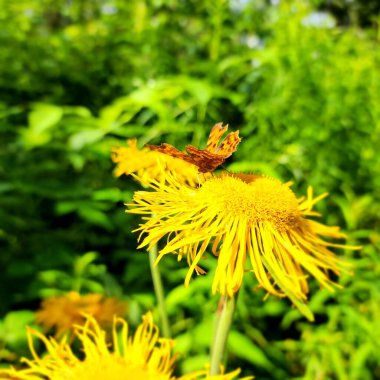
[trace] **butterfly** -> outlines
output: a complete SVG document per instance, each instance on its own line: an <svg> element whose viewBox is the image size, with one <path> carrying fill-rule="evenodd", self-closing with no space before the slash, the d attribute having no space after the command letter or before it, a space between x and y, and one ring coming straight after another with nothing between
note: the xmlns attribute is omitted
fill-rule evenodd
<svg viewBox="0 0 380 380"><path fill-rule="evenodd" d="M225 160L235 152L237 147L241 140L239 137L239 131L229 133L220 143L222 135L228 130L228 125L223 126L223 123L217 123L212 127L208 140L207 145L205 150L199 149L191 145L186 146L185 152L180 151L171 145L166 143L163 143L158 146L146 144L146 146L151 149L182 160L197 166L200 173L205 173L214 171L219 166L223 164Z"/></svg>

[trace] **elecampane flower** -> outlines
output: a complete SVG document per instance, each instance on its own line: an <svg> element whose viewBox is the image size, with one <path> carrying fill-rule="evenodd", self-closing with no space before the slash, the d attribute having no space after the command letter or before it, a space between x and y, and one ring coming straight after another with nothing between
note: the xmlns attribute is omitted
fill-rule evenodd
<svg viewBox="0 0 380 380"><path fill-rule="evenodd" d="M100 327L97 321L93 317L87 316L84 326L75 325L75 333L81 344L81 349L83 353L83 358L78 358L66 341L57 342L54 338L49 338L34 330L28 331L29 344L33 359L22 359L28 368L20 370L12 369L0 371L0 379L27 380L92 380L96 379L107 380L206 380L234 380L240 371L214 376L209 376L206 370L197 372L178 378L172 375L176 357L171 352L174 341L160 338L158 328L153 322L152 316L150 312L143 317L143 321L133 336L129 336L128 326L125 320L118 318L114 319L112 339L112 348L106 338L106 333ZM47 354L42 357L37 354L34 346L33 337L37 337L46 346ZM116 333L119 326L121 329L120 334Z"/></svg>
<svg viewBox="0 0 380 380"><path fill-rule="evenodd" d="M135 174L138 175L142 184L149 183L152 179L161 182L165 179L161 166L165 167L169 170L177 173L178 179L182 182L193 186L197 184L200 177L198 173L197 167L189 163L173 157L145 148L139 149L137 146L137 139L129 139L127 147L120 147L112 149L112 159L116 164L115 172L116 176Z"/></svg>
<svg viewBox="0 0 380 380"><path fill-rule="evenodd" d="M326 196L326 194L313 198L311 187L306 198L297 199L289 184L283 184L277 180L261 176L228 174L207 179L201 186L196 188L185 185L178 181L175 175L166 172L167 180L163 183L151 181L150 186L154 191L139 191L134 194L134 201L127 212L144 215L144 222L138 229L144 237L140 245L149 249L165 236L165 245L159 253L158 261L166 254L175 253L179 259L185 256L190 267L184 283L188 285L193 272L205 273L198 265L209 245L213 254L218 257L217 265L212 287L212 291L232 296L241 287L244 272L252 272L260 285L270 293L280 297L287 296L294 300L305 300L308 292L308 276L312 274L322 286L333 289L333 283L328 276L329 271L339 274L345 269L345 265L330 251L329 247L354 248L332 243L323 239L328 238L340 239L345 237L337 227L329 227L308 218L319 215L312 210L314 204Z"/></svg>
<svg viewBox="0 0 380 380"><path fill-rule="evenodd" d="M138 327L133 337L128 337L128 325L122 318L115 318L113 332L113 346L111 350L106 339L106 333L100 327L98 323L93 317L89 316L83 326L75 325L75 334L80 341L84 356L83 360L78 358L66 341L59 343L53 338L49 339L37 331L29 331L29 339L33 360L23 359L29 369L19 371L15 370L8 371L9 376L15 376L12 378L30 379L34 376L51 380L91 380L95 379L110 380L122 380L126 379L145 380L170 380L174 359L171 354L172 340L159 339L158 328L153 323L152 316L148 313L143 319L143 323ZM43 357L38 356L35 350L32 337L37 336L44 344L48 354ZM120 340L117 334L117 327L121 327Z"/></svg>
<svg viewBox="0 0 380 380"><path fill-rule="evenodd" d="M221 373L218 375L209 375L209 374L208 370L203 370L197 371L187 375L182 376L179 380L250 380L255 378L253 376L249 376L242 378L237 378L240 373L240 369L238 369L230 373L226 374L225 375L224 370L225 369L221 368Z"/></svg>
<svg viewBox="0 0 380 380"><path fill-rule="evenodd" d="M66 332L72 330L74 325L79 325L83 324L85 320L84 313L91 315L97 320L99 324L103 326L108 324L112 324L115 315L123 315L126 311L126 304L114 298L108 298L101 294L92 294L82 295L73 291L61 296L48 298L42 301L41 307L36 314L36 321L48 330L54 328L56 332L55 336L59 336Z"/></svg>

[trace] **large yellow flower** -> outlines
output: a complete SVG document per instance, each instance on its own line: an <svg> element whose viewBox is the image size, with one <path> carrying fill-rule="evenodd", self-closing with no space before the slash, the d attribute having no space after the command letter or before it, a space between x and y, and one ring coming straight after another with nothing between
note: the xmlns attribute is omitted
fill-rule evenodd
<svg viewBox="0 0 380 380"><path fill-rule="evenodd" d="M75 326L75 332L81 344L83 358L78 358L66 341L58 342L53 338L49 339L37 331L29 330L29 343L33 359L22 359L28 368L20 370L13 369L0 371L0 379L27 380L92 380L96 379L109 380L193 380L201 379L208 380L233 380L240 371L214 376L209 376L206 370L187 375L181 378L177 378L172 375L176 357L171 354L173 340L159 338L158 328L153 322L150 312L143 317L143 321L133 336L129 336L127 323L122 318L115 318L113 328L112 349L106 339L106 334L93 317L87 316L85 324L81 326ZM33 341L33 335L41 340L46 348L47 354L41 358L36 352ZM121 329L120 334L116 333L119 326Z"/></svg>
<svg viewBox="0 0 380 380"><path fill-rule="evenodd" d="M179 181L193 186L197 184L200 176L198 173L197 167L182 160L145 148L139 149L137 146L137 139L131 139L127 141L129 147L120 147L112 149L112 158L116 165L115 172L116 176L135 174L138 175L142 184L149 183L152 179L161 182L166 179L161 167L163 166L177 174Z"/></svg>
<svg viewBox="0 0 380 380"><path fill-rule="evenodd" d="M179 260L185 255L190 267L185 282L187 286L193 272L204 273L198 265L210 243L213 254L218 257L216 272L213 281L212 291L232 296L241 287L244 272L252 272L256 277L259 284L270 293L281 297L288 296L295 302L305 300L308 292L308 273L316 278L322 286L332 289L333 283L328 276L329 271L339 274L345 266L328 248L345 246L324 241L323 237L340 239L345 237L337 227L329 227L307 218L319 215L311 209L326 193L314 199L310 187L306 198L297 199L289 184L283 184L277 180L260 176L228 174L207 179L200 187L195 188L180 183L173 174L166 173L166 182L151 181L150 186L154 191L139 191L134 194L134 201L127 212L144 215L144 223L138 229L144 237L140 246L150 248L166 235L165 245L159 253L158 260L168 253L177 253Z"/></svg>
<svg viewBox="0 0 380 380"><path fill-rule="evenodd" d="M84 313L91 315L97 320L100 325L112 324L113 319L115 315L123 315L126 310L126 304L114 298L107 298L100 294L88 294L83 296L76 292L72 291L62 296L53 297L43 300L40 309L36 314L36 321L47 329L55 328L55 336L59 336L73 329L73 326L83 324L85 320Z"/></svg>
<svg viewBox="0 0 380 380"><path fill-rule="evenodd" d="M177 380L231 380L235 379L238 380L237 376L238 376L240 372L240 368L228 374L225 374L223 370L222 373L218 375L209 375L208 371L207 370L203 370L197 371L187 375L182 376ZM250 380L254 378L253 376L247 376L249 377L239 378L241 380Z"/></svg>

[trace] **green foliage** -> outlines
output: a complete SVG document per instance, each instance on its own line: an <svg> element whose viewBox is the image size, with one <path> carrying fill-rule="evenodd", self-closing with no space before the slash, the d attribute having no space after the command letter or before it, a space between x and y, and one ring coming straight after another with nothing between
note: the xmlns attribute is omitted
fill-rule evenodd
<svg viewBox="0 0 380 380"><path fill-rule="evenodd" d="M305 367L305 379L315 379L315 377L345 379L372 379L378 377L378 362L377 353L379 349L379 293L380 289L376 280L379 272L379 260L372 247L366 247L363 251L363 258L357 261L355 277L342 280L346 288L333 296L325 291L315 294L310 301L310 305L314 312L327 321L317 326L308 325L300 321L299 328L302 332L300 341L291 340L280 343L282 349L290 352L297 357L296 361L302 361Z"/></svg>
<svg viewBox="0 0 380 380"><path fill-rule="evenodd" d="M12 311L7 314L0 323L0 361L15 362L21 356L29 356L29 350L27 342L27 337L25 329L26 325L32 326L34 322L34 313L29 310L21 310L17 311Z"/></svg>
<svg viewBox="0 0 380 380"><path fill-rule="evenodd" d="M363 244L359 253L344 253L353 265L354 277L344 276L339 280L344 287L333 294L319 290L312 280L309 306L317 320L309 324L288 301L265 297L249 273L239 296L237 315L229 343L229 370L240 366L245 374L255 374L257 379L380 379L379 340L379 314L380 180L380 52L374 30L335 26L331 14L315 24L313 5L305 1L282 1L274 7L263 1L132 1L78 2L28 0L20 2L0 1L0 58L0 266L5 269L0 277L1 312L0 335L0 358L9 363L28 351L21 326L33 323L33 312L43 297L72 290L103 293L128 299L130 321L135 325L144 311L154 308L158 320L146 252L136 252L136 234L131 233L140 220L124 212L123 202L129 202L138 186L129 178L116 179L112 174L111 148L123 144L127 138L138 137L140 145L166 141L182 148L188 143L201 147L213 122L225 121L244 138L229 164L229 170L261 173L294 182L294 190L300 197L311 184L317 194L329 191L331 196L319 206L324 222L347 229L350 244ZM203 265L211 275L194 278L187 289L182 286L188 264L166 257L160 264L166 291L168 311L181 359L180 369L184 372L202 367L207 361L217 297L211 295L211 278L216 262L210 257Z"/></svg>

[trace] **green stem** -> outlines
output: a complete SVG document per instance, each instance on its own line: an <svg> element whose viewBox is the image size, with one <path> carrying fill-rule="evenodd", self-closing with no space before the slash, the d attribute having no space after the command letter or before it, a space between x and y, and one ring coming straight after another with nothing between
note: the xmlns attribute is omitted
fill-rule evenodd
<svg viewBox="0 0 380 380"><path fill-rule="evenodd" d="M236 296L228 297L230 296L222 296L219 303L218 309L216 313L216 324L213 341L211 349L211 356L210 375L215 375L220 374L221 365L223 362L223 358L225 353L227 340L232 321L236 303Z"/></svg>
<svg viewBox="0 0 380 380"><path fill-rule="evenodd" d="M153 283L155 293L157 300L162 328L163 336L170 339L171 335L168 318L166 310L164 293L163 288L161 277L158 267L155 263L157 256L157 246L155 245L149 252L149 256L150 266Z"/></svg>
<svg viewBox="0 0 380 380"><path fill-rule="evenodd" d="M213 30L210 43L209 52L210 59L213 61L217 61L220 55L220 49L222 32L223 24L223 17L225 10L226 5L226 1L222 0L211 2L210 10L211 16L211 22L213 26Z"/></svg>

